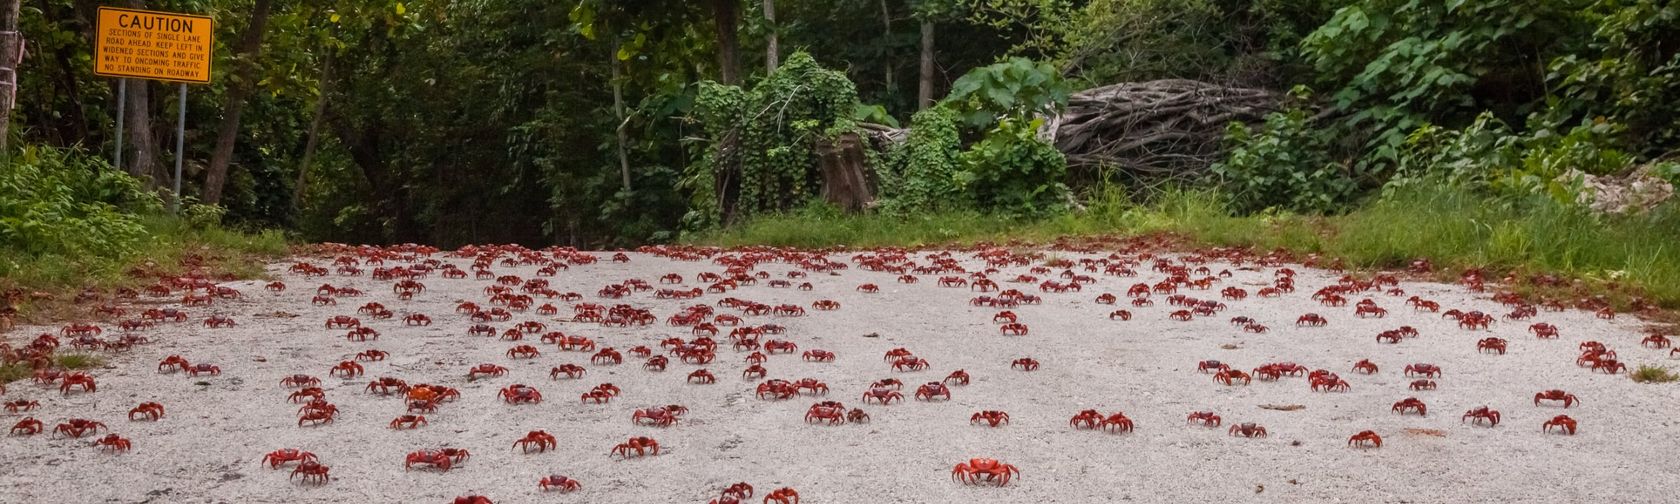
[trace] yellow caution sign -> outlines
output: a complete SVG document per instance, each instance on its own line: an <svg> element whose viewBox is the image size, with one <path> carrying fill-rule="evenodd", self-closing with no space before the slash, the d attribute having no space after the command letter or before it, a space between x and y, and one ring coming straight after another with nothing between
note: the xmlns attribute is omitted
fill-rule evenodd
<svg viewBox="0 0 1680 504"><path fill-rule="evenodd" d="M211 17L150 11L100 7L98 13L94 59L96 75L196 83L210 82L213 45L213 30Z"/></svg>

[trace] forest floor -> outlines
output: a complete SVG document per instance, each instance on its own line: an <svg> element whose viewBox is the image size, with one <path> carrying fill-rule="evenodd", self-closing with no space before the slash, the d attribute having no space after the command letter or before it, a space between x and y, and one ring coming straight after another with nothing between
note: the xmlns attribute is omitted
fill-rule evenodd
<svg viewBox="0 0 1680 504"><path fill-rule="evenodd" d="M660 276L676 272L693 288L701 272L722 272L722 265L632 253L624 264L602 259L550 276L555 290L584 292L582 301L649 309L661 322L627 329L572 321L567 302L554 317L522 312L492 325L501 331L528 320L626 352L623 365L592 365L589 353L562 351L532 335L517 343L467 334L474 322L454 308L464 300L486 305L488 280L425 278L426 290L408 302L395 299L389 282L363 276L308 278L286 272L291 262L270 264L268 273L292 286L282 293L264 291L263 281L229 282L245 299L187 310L192 318L143 332L153 343L106 356L95 393L70 393L25 382L12 383L4 400L38 400L39 410L0 414L6 426L26 416L45 421L48 433L0 437L6 502L439 502L474 493L507 502L706 502L735 481L756 486L755 503L775 488L793 487L807 503L903 502L1044 503L1143 502L1667 502L1680 469L1666 462L1680 449L1680 387L1591 372L1574 364L1582 341L1603 341L1630 367L1671 364L1670 351L1642 348L1645 327L1633 316L1600 321L1587 311L1542 312L1531 321L1498 320L1488 330L1464 330L1438 313L1416 312L1403 301L1413 294L1459 310L1507 313L1487 295L1449 284L1403 280L1404 296L1363 293L1389 312L1385 318L1355 318L1353 306L1325 307L1310 297L1342 275L1294 265L1297 291L1280 297L1231 300L1219 315L1176 321L1163 294L1149 307L1129 306L1126 288L1166 277L1143 264L1136 279L1099 274L1078 293L1040 293L1034 284L1005 283L1030 268L1011 265L990 276L1004 286L1043 296L1042 304L1014 307L1029 335L1001 336L993 308L972 306L969 287L939 287L934 274L907 285L891 273L863 271L848 252L828 256L853 268L789 280L812 283L811 291L757 284L692 300L656 299L652 291L606 300L596 290L632 278L658 285ZM628 349L692 334L663 320L694 303L714 306L725 297L804 306L805 316L746 316L746 324L780 324L787 333L767 337L837 353L835 362L805 362L799 352L769 356L768 378L823 380L830 393L775 402L754 396L761 379L742 379L745 353L729 348L725 326L716 362L650 371ZM1285 360L1337 373L1351 384L1349 392L1313 393L1302 376L1226 387L1196 368L1208 358L1245 370ZM405 412L402 399L368 393L367 383L378 376L456 387L462 396L427 415L428 426L394 431L386 424ZM339 414L333 423L301 427L281 379L299 373L316 376ZM316 453L332 474L324 485L304 485L260 462L269 451L296 447ZM1005 487L964 485L951 479L951 466L977 456L1001 459L1022 473ZM1214 261L1205 266L1234 274L1188 296L1214 300L1225 286L1253 292L1272 283L1276 269ZM113 454L91 446L96 435L73 440L49 431L70 417L97 420L133 442L132 452ZM389 320L359 319L382 333L376 341L354 342L322 322L371 301L396 311ZM443 447L468 448L471 458L448 472L403 468L404 453ZM866 410L870 423L814 426L802 420L808 407L826 399ZM1067 420L1084 409L1125 413L1137 426L1130 434L1074 429ZM951 385L951 401L916 401L914 389L961 368L974 377L968 385ZM690 409L675 426L663 428L632 424L633 410L669 403ZM219 377L159 373L155 364L169 354L221 367ZM391 354L351 379L329 376L328 368L370 348ZM660 455L619 461L608 453L629 436L650 436L660 443ZM883 406L859 401L873 381L902 379L906 401ZM1433 363L1444 371L1435 390L1413 391L1403 369L1411 363ZM895 372L880 356L901 346L932 363L927 371ZM557 450L523 454L511 445L537 428L558 436ZM509 405L497 399L498 389L519 382L544 394L541 404ZM549 473L567 475L583 484L574 494L539 496L538 480ZM310 304L322 282L367 292L329 307ZM158 422L128 421L128 409L145 401L161 402L168 413ZM1464 411L1485 405L1504 413L1496 428L1460 421ZM608 404L580 403L579 394L609 381L623 392ZM1581 398L1574 407L1532 402L1535 392L1561 388ZM1574 436L1542 432L1542 423L1564 413L1580 422ZM994 428L969 424L979 410L1005 410L1011 423ZM1375 334L1406 324L1421 334L1395 344L1377 343ZM1390 405L1411 396L1428 404L1428 416L1394 414ZM484 362L508 367L506 376L469 381L467 369ZM1254 421L1270 432L1264 439L1232 437L1227 426ZM1347 437L1368 429L1383 436L1382 448L1350 448ZM549 368L570 362L587 368L581 379L550 380ZM1219 429L1186 424L1191 411L1214 411L1225 421ZM1490 336L1510 340L1504 355L1477 352L1477 341ZM1536 339L1527 328L1538 321L1557 325L1561 339ZM198 322L213 313L234 318L235 328L206 330ZM537 266L494 266L495 274L536 278ZM532 360L505 355L516 344L535 344L543 353ZM799 268L779 261L757 267L778 280ZM1296 317L1311 311L1329 319L1326 327L1296 327ZM687 384L685 377L700 367L716 373L716 384ZM1247 334L1228 320L1250 316L1270 331ZM25 326L10 333L14 345L22 335L59 331L57 326ZM987 266L970 252L950 255L972 272ZM430 314L430 326L405 326L404 315ZM1022 356L1042 363L1034 372L1010 368ZM1352 372L1362 358L1381 366L1375 375ZM810 309L821 298L840 302L838 311ZM1106 256L1052 251L1050 256L1078 260ZM1120 307L1094 302L1104 292L1120 296ZM1117 307L1134 314L1129 322L1109 319ZM864 282L880 285L878 294L855 290ZM465 269L472 261L436 256Z"/></svg>

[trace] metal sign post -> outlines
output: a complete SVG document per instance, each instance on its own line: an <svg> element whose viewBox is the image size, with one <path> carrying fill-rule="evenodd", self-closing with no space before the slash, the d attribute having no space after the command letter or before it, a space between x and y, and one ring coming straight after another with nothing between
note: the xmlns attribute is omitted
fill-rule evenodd
<svg viewBox="0 0 1680 504"><path fill-rule="evenodd" d="M206 83L210 82L213 41L213 19L205 16L105 7L99 7L96 28L94 70L95 75L118 77L117 151L115 158L118 169L122 168L122 138L126 89L126 78L136 78L179 82L175 169L173 182L174 200L171 205L172 210L179 211L183 181L184 149L187 83Z"/></svg>
<svg viewBox="0 0 1680 504"><path fill-rule="evenodd" d="M180 83L179 88L178 106L179 106L176 142L176 154L174 180L174 189L175 197L172 206L172 210L178 213L181 203L184 149L184 127L186 115L186 109L187 87L186 83Z"/></svg>

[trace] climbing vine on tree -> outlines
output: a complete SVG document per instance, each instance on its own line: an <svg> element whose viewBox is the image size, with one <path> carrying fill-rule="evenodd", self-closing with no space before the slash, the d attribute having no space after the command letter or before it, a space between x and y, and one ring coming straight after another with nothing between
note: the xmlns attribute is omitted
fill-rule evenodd
<svg viewBox="0 0 1680 504"><path fill-rule="evenodd" d="M959 192L954 176L960 168L958 156L962 148L955 109L939 106L919 112L913 116L909 133L904 141L891 152L886 169L880 172L883 211L894 213L949 207L956 203Z"/></svg>
<svg viewBox="0 0 1680 504"><path fill-rule="evenodd" d="M690 175L689 189L696 192L695 200L707 206L695 206L695 212L710 213L718 217L705 217L691 212L688 224L703 225L734 217L787 209L800 204L819 192L818 154L820 147L841 134L857 130L853 115L860 104L855 86L842 72L822 68L809 54L801 52L792 54L784 64L746 93L737 87L711 83L702 85L697 101L697 119L702 122L712 144L695 170L703 172ZM697 193L711 190L713 201Z"/></svg>

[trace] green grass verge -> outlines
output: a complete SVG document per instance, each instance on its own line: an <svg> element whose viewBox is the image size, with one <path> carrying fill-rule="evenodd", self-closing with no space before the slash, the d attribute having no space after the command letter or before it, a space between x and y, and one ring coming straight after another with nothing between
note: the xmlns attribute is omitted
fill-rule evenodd
<svg viewBox="0 0 1680 504"><path fill-rule="evenodd" d="M167 274L184 271L183 260L192 254L200 257L209 270L218 274L229 273L241 278L261 277L266 261L285 255L289 246L286 236L278 231L245 232L213 226L195 226L182 219L165 215L140 216L147 235L131 250L117 257L77 256L58 254L31 255L0 249L0 290L17 289L50 294L62 302L84 288L108 289L116 287L134 287L155 280L131 278L127 271L136 267ZM63 305L49 302L30 302L21 307L20 319L28 320L53 313Z"/></svg>
<svg viewBox="0 0 1680 504"><path fill-rule="evenodd" d="M1470 266L1494 270L1557 274L1591 284L1596 292L1611 292L1623 299L1635 290L1667 309L1680 307L1680 210L1672 203L1650 215L1634 217L1595 216L1540 199L1521 203L1495 202L1463 191L1441 188L1407 190L1336 216L1267 215L1231 216L1219 194L1207 191L1168 191L1143 205L1112 193L1099 197L1085 212L1040 219L1014 219L966 211L899 217L870 214L846 216L825 208L809 208L781 215L759 217L725 229L684 237L688 243L728 246L757 245L816 247L843 245L858 247L934 245L1021 240L1041 242L1063 236L1174 233L1203 244L1291 250L1300 253L1319 253L1361 268L1400 268L1416 258L1430 259L1440 270L1454 273Z"/></svg>

